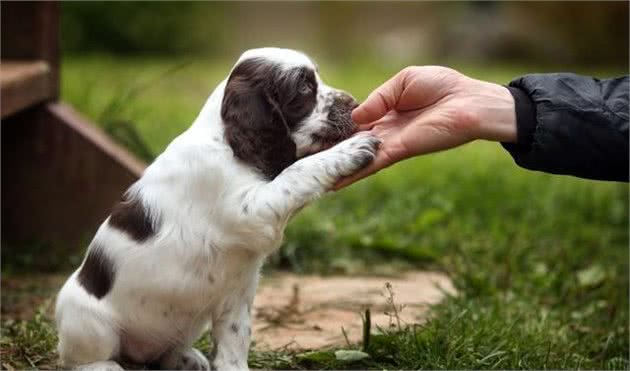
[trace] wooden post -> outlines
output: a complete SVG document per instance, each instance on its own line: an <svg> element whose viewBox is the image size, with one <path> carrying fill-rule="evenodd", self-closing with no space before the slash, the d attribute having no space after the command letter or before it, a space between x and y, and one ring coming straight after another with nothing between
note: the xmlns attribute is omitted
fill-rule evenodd
<svg viewBox="0 0 630 371"><path fill-rule="evenodd" d="M1 53L2 59L25 60L40 60L46 62L50 71L50 83L46 94L52 99L57 99L59 95L59 3L52 1L39 2L27 1L0 1L1 13Z"/></svg>
<svg viewBox="0 0 630 371"><path fill-rule="evenodd" d="M1 1L1 22L2 60L0 64L0 86L2 165L2 248L18 246L24 243L35 243L39 245L62 245L68 248L76 248L78 243L89 239L123 192L142 174L145 165L109 138L104 132L82 117L69 106L59 102L58 3L54 2L11 2Z"/></svg>

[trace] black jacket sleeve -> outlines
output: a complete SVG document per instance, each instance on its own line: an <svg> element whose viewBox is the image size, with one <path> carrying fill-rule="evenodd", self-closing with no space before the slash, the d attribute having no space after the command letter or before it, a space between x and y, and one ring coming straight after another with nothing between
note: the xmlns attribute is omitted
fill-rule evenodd
<svg viewBox="0 0 630 371"><path fill-rule="evenodd" d="M518 143L501 143L510 153L518 165L524 168L558 174L565 174L592 179L622 181L628 181L629 177L629 80L628 76L605 80L565 73L537 74L523 76L511 82L508 87L515 100L516 110Z"/></svg>

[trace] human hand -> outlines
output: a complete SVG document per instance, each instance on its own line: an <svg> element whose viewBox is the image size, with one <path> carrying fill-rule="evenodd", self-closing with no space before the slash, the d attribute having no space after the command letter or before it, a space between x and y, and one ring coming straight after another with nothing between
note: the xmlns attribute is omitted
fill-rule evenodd
<svg viewBox="0 0 630 371"><path fill-rule="evenodd" d="M470 78L450 68L435 66L423 66L406 68L372 92L365 101L353 111L352 118L359 126L359 131L371 130L382 142L375 159L369 166L352 176L342 179L334 188L339 189L351 184L396 162L418 155L456 147L476 139L482 139L506 142L515 142L517 137L515 106L514 100L507 88L499 85Z"/></svg>

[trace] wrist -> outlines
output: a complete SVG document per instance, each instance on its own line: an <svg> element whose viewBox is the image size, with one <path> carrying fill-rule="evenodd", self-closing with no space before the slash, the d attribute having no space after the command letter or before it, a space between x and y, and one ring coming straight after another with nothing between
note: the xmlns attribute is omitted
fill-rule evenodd
<svg viewBox="0 0 630 371"><path fill-rule="evenodd" d="M484 91L481 95L478 107L478 139L510 143L517 143L517 129L515 105L515 100L508 88L497 84L485 82L479 82L483 84L480 91Z"/></svg>
<svg viewBox="0 0 630 371"><path fill-rule="evenodd" d="M511 94L515 102L515 111L517 126L517 135L516 148L523 151L529 151L533 139L537 124L536 117L536 109L533 102L526 92L517 87L509 86L507 88Z"/></svg>

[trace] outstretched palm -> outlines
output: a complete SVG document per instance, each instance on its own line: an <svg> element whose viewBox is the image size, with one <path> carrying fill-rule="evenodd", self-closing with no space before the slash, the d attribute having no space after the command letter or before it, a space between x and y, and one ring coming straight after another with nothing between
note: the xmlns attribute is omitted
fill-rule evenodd
<svg viewBox="0 0 630 371"><path fill-rule="evenodd" d="M496 121L514 120L513 101L509 92L503 87L469 78L449 68L432 66L406 68L373 92L353 113L353 118L359 125L360 130L370 130L383 141L374 162L358 173L341 181L336 188L341 188L394 163L413 156L452 148L478 138L502 140L510 140L515 134L510 132L499 135L494 130L487 130L483 120Z"/></svg>

